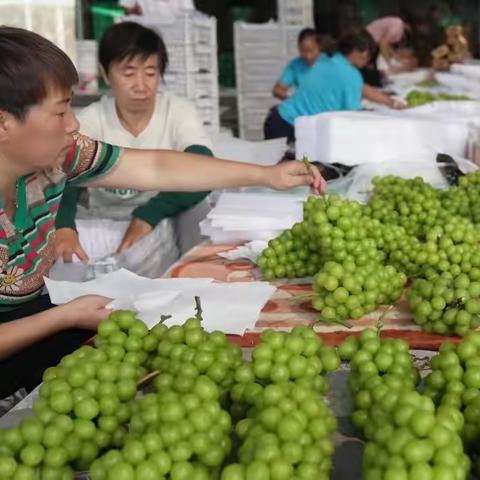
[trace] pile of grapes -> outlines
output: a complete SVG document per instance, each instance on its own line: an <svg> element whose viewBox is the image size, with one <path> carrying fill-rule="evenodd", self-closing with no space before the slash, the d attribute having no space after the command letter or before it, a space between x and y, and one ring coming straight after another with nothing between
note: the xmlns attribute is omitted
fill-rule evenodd
<svg viewBox="0 0 480 480"><path fill-rule="evenodd" d="M417 90L411 90L406 97L407 102L409 107L421 106L435 101L452 101L467 100L471 100L471 98L465 95L451 94L446 93L436 94L427 91Z"/></svg>
<svg viewBox="0 0 480 480"><path fill-rule="evenodd" d="M469 332L457 347L449 342L444 342L438 355L432 358L431 365L432 371L425 379L425 394L432 398L436 405L457 408L463 414L464 420L462 431L462 436L465 447L470 456L474 459L477 473L480 473L480 450L478 443L480 436L480 333L474 332Z"/></svg>
<svg viewBox="0 0 480 480"><path fill-rule="evenodd" d="M401 298L410 282L413 287L408 297L415 321L423 330L440 334L464 335L479 325L480 303L480 228L477 223L480 219L480 171L461 177L458 185L443 191L436 189L419 178L405 180L391 175L373 179L374 189L366 205L334 195L321 198L310 197L304 204L304 220L271 241L257 261L266 279L301 276L313 276L312 307L320 312L319 320L329 323L342 323L359 318L383 305L392 305Z"/></svg>
<svg viewBox="0 0 480 480"><path fill-rule="evenodd" d="M238 369L235 377L236 383L230 393L232 418L235 422L235 433L239 443L238 460L223 469L221 480L277 479L281 480L295 478L318 480L328 479L333 451L332 434L336 429L336 421L326 404L323 395L326 391L327 385L324 374L335 370L339 367L340 361L336 348L323 346L321 340L310 328L298 326L289 333L267 330L261 335L261 341L252 351L252 363L246 363Z"/></svg>
<svg viewBox="0 0 480 480"><path fill-rule="evenodd" d="M229 343L222 332L206 332L202 327L199 305L198 314L181 325L167 327L162 321L150 330L132 312L122 311L114 312L99 325L94 347L84 346L63 358L59 365L45 372L38 399L34 403L32 416L23 420L17 427L0 430L0 480L73 480L75 471L89 471L91 480L157 480L161 478L175 480L194 479L248 480L258 478L290 479L292 472L306 479L328 478L333 448L331 435L335 429L335 420L324 401L327 384L323 374L338 368L340 362L336 349L322 345L320 338L308 327L296 327L292 333L265 331L259 345L254 349L252 361L243 360L240 348ZM232 448L232 438L240 446Z"/></svg>
<svg viewBox="0 0 480 480"><path fill-rule="evenodd" d="M446 404L436 407L430 396L415 391L420 377L413 365L407 344L401 340L380 340L374 330L364 330L359 337L350 337L340 345L339 350L342 357L350 360L351 372L349 383L355 407L352 418L357 427L363 431L366 441L363 458L363 476L366 480L397 479L451 479L462 480L466 479L470 469L470 461L464 452L461 436L464 421L463 416L456 406Z"/></svg>

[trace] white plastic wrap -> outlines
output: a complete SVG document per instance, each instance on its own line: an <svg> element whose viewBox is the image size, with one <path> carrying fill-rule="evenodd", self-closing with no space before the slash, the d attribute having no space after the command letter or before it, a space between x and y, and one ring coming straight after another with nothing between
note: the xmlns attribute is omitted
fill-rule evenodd
<svg viewBox="0 0 480 480"><path fill-rule="evenodd" d="M300 117L295 121L296 151L297 158L307 154L311 161L319 161L323 163L339 163L352 166L366 163L403 162L407 161L415 162L420 158L435 158L436 153L445 153L461 157L465 155L468 133L468 125L464 123L441 121L404 115L391 114L387 112L333 112L310 116Z"/></svg>
<svg viewBox="0 0 480 480"><path fill-rule="evenodd" d="M419 177L436 188L442 189L447 187L448 183L438 168L446 164L431 161L435 159L423 159L416 162L385 163L381 164L373 163L367 163L357 166L347 175L337 180L329 182L329 193L339 193L349 199L365 203L373 189L372 180L375 176L395 175L404 179ZM479 169L476 165L468 160L458 157L453 159L455 160L460 170L464 173L469 173ZM330 187L331 182L333 188Z"/></svg>

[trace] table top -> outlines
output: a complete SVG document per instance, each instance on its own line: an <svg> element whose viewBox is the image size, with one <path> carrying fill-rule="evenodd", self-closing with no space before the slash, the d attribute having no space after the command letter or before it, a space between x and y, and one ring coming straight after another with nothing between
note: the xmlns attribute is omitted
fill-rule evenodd
<svg viewBox="0 0 480 480"><path fill-rule="evenodd" d="M312 292L310 279L282 280L272 282L278 289L264 307L253 330L249 330L242 336L231 336L231 340L243 347L252 346L256 344L262 331L269 328L284 330L289 330L297 325L308 325L318 320L318 312L312 309L310 301L297 298ZM174 278L187 277L210 277L220 282L257 281L262 279L260 270L249 260L227 260L217 254L231 250L239 245L214 245L209 242L205 242L195 247L172 266L165 276ZM411 348L418 349L437 350L444 340L459 341L459 337L447 337L421 332L419 327L415 325L405 299L401 299L398 303L386 313L383 322L382 336L401 338L407 340ZM351 322L351 328L334 324L316 323L314 328L326 343L337 345L347 336L370 327L375 328L378 319L385 311L386 307L381 307L360 319Z"/></svg>

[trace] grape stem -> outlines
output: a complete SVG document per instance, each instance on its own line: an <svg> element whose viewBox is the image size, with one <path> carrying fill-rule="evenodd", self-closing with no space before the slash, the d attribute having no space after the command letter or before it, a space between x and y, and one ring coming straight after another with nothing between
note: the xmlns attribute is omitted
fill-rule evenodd
<svg viewBox="0 0 480 480"><path fill-rule="evenodd" d="M323 323L333 325L340 325L351 330L352 326L348 321L338 320L328 320L324 319L321 315L317 319L311 322L310 327L314 327L316 323Z"/></svg>
<svg viewBox="0 0 480 480"><path fill-rule="evenodd" d="M137 386L139 387L144 385L151 380L156 377L160 374L160 371L158 370L154 370L146 375L137 382Z"/></svg>
<svg viewBox="0 0 480 480"><path fill-rule="evenodd" d="M173 317L171 316L173 315L161 315L159 323L162 324L167 320Z"/></svg>
<svg viewBox="0 0 480 480"><path fill-rule="evenodd" d="M377 332L377 336L380 336L380 333L383 328L384 324L383 321L390 311L394 308L394 304L390 304L379 317L377 320L376 325L375 327Z"/></svg>
<svg viewBox="0 0 480 480"><path fill-rule="evenodd" d="M310 175L311 174L313 177L314 175L313 169L308 159L307 155L304 155L302 159L302 161L306 167Z"/></svg>
<svg viewBox="0 0 480 480"><path fill-rule="evenodd" d="M195 296L195 307L196 315L195 313L196 318L200 321L203 321L203 316L202 318L203 311L201 305L201 301L199 296Z"/></svg>
<svg viewBox="0 0 480 480"><path fill-rule="evenodd" d="M300 301L307 300L311 299L315 297L315 293L311 293L309 294L298 295L290 297L290 300L296 301L298 300Z"/></svg>

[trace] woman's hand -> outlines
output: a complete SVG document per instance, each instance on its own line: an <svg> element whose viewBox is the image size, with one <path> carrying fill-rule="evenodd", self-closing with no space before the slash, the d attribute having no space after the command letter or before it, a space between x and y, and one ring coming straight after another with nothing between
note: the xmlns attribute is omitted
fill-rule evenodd
<svg viewBox="0 0 480 480"><path fill-rule="evenodd" d="M89 260L89 258L80 243L78 233L74 230L70 228L62 228L55 231L55 252L56 258L62 257L65 263L72 263L74 253L81 261L85 262Z"/></svg>
<svg viewBox="0 0 480 480"><path fill-rule="evenodd" d="M79 328L89 330L96 330L98 325L102 320L106 319L112 310L105 308L112 300L106 297L95 295L87 295L78 298L57 308L61 310L61 314L65 316L65 321L69 323L69 328Z"/></svg>
<svg viewBox="0 0 480 480"><path fill-rule="evenodd" d="M405 101L401 99L396 98L392 98L389 106L393 109L398 110L402 110L408 108L408 103Z"/></svg>
<svg viewBox="0 0 480 480"><path fill-rule="evenodd" d="M120 253L127 249L147 235L152 231L153 227L148 223L143 220L134 217L131 221L118 248L117 249L117 253Z"/></svg>
<svg viewBox="0 0 480 480"><path fill-rule="evenodd" d="M287 190L298 186L309 185L314 193L319 194L325 193L327 189L327 183L315 166L311 165L310 169L302 161L289 161L283 162L271 167L267 167L267 185L277 190Z"/></svg>

